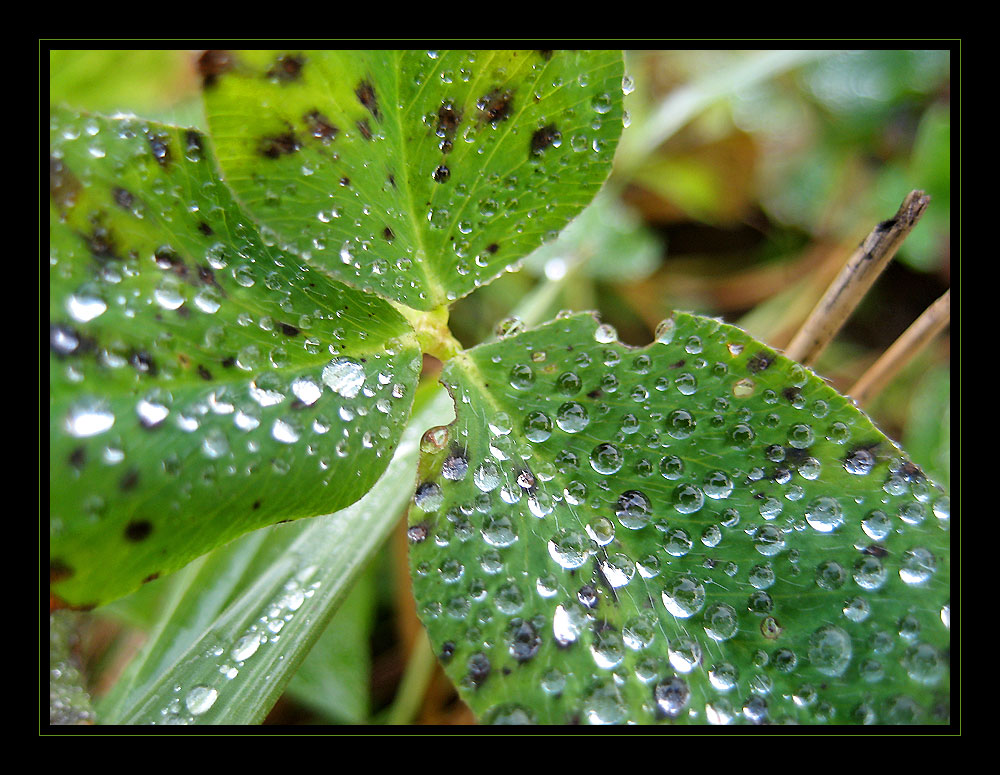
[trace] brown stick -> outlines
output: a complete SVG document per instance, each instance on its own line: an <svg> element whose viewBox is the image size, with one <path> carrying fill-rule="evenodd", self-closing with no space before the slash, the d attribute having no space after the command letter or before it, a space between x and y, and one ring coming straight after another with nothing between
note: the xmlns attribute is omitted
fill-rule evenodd
<svg viewBox="0 0 1000 775"><path fill-rule="evenodd" d="M926 209L931 198L922 191L911 191L904 200L894 217L877 225L852 254L843 268L792 340L785 352L786 356L805 365L812 365L833 338L895 254L905 238L912 230Z"/></svg>
<svg viewBox="0 0 1000 775"><path fill-rule="evenodd" d="M950 323L950 289L924 311L921 315L881 356L862 376L848 392L858 405L864 405L881 392L884 388L912 358Z"/></svg>

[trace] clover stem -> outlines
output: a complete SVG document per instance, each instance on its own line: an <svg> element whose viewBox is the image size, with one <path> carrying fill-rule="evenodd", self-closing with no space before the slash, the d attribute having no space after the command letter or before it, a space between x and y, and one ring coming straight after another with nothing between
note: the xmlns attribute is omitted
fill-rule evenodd
<svg viewBox="0 0 1000 775"><path fill-rule="evenodd" d="M950 288L923 312L919 318L893 343L859 379L848 392L858 405L864 405L870 402L899 372L920 351L936 337L950 322Z"/></svg>
<svg viewBox="0 0 1000 775"><path fill-rule="evenodd" d="M390 725L410 724L416 716L437 662L426 631L421 628L418 633L409 656L404 674L396 696L386 718L386 723Z"/></svg>
<svg viewBox="0 0 1000 775"><path fill-rule="evenodd" d="M806 365L812 365L841 328L858 304L893 257L905 238L913 230L931 199L922 191L910 191L894 217L877 225L856 249L785 350L786 357Z"/></svg>

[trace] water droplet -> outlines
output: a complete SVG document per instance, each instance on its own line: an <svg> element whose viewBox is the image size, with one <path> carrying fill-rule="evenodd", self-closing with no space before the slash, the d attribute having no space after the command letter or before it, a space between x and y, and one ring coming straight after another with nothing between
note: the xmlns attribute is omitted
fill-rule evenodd
<svg viewBox="0 0 1000 775"><path fill-rule="evenodd" d="M590 419L587 411L583 405L575 401L570 401L561 405L557 411L556 422L560 429L568 433L576 433L582 431L589 423Z"/></svg>
<svg viewBox="0 0 1000 775"><path fill-rule="evenodd" d="M363 366L352 359L340 357L332 359L324 368L322 374L323 382L335 392L346 398L354 398L359 392L365 381L366 377Z"/></svg>
<svg viewBox="0 0 1000 775"><path fill-rule="evenodd" d="M189 691L185 697L185 704L189 712L195 716L201 715L210 710L218 697L218 693L216 689L203 686L196 686Z"/></svg>
<svg viewBox="0 0 1000 775"><path fill-rule="evenodd" d="M677 618L688 618L699 612L703 608L705 601L705 588L703 584L689 574L684 574L675 578L662 592L662 600L667 610Z"/></svg>
<svg viewBox="0 0 1000 775"><path fill-rule="evenodd" d="M806 522L817 531L823 533L828 533L832 532L842 525L844 521L843 513L839 502L831 497L824 496L813 500L808 506L805 512Z"/></svg>
<svg viewBox="0 0 1000 775"><path fill-rule="evenodd" d="M115 424L115 417L107 403L99 399L83 399L71 408L65 420L65 428L72 435L78 437L90 437L107 431Z"/></svg>
<svg viewBox="0 0 1000 775"><path fill-rule="evenodd" d="M809 660L814 668L825 675L836 677L842 675L846 670L852 658L852 645L850 636L842 629L834 625L824 625L817 629L809 638L807 654Z"/></svg>
<svg viewBox="0 0 1000 775"><path fill-rule="evenodd" d="M634 490L624 491L617 501L615 511L620 523L625 527L633 530L642 528L649 522L652 506L648 497L640 491Z"/></svg>
<svg viewBox="0 0 1000 775"><path fill-rule="evenodd" d="M731 639L736 633L738 629L737 613L733 607L725 603L716 603L709 607L705 612L703 619L703 626L707 635L714 640L721 642Z"/></svg>
<svg viewBox="0 0 1000 775"><path fill-rule="evenodd" d="M596 472L605 475L610 475L618 472L621 468L624 462L624 457L619 448L613 444L605 442L596 446L592 451L590 457L590 461L591 465Z"/></svg>

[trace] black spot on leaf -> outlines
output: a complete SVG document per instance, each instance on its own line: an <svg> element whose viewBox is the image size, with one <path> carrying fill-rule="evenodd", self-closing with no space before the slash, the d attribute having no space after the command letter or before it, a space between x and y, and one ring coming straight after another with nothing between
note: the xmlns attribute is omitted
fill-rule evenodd
<svg viewBox="0 0 1000 775"><path fill-rule="evenodd" d="M300 78L302 69L306 59L300 54L287 54L279 57L265 75L270 79L282 82L288 82L296 80Z"/></svg>
<svg viewBox="0 0 1000 775"><path fill-rule="evenodd" d="M433 178L436 182L441 183L447 181L450 177L450 169L446 166L442 164L435 169L433 173Z"/></svg>
<svg viewBox="0 0 1000 775"><path fill-rule="evenodd" d="M369 141L372 139L373 135L367 120L361 120L356 123L358 129L360 133L364 139Z"/></svg>
<svg viewBox="0 0 1000 775"><path fill-rule="evenodd" d="M198 374L203 380L207 381L211 381L213 377L210 371L202 364L198 364L197 369Z"/></svg>
<svg viewBox="0 0 1000 775"><path fill-rule="evenodd" d="M81 189L81 184L77 178L61 160L50 156L49 180L50 186L50 196L52 200L60 210L65 210L73 206Z"/></svg>
<svg viewBox="0 0 1000 775"><path fill-rule="evenodd" d="M200 221L197 228L199 232L205 236L212 236L214 233L213 229L204 221Z"/></svg>
<svg viewBox="0 0 1000 775"><path fill-rule="evenodd" d="M155 580L159 578L160 575L159 572L154 572L143 579L142 582L143 584L148 583Z"/></svg>
<svg viewBox="0 0 1000 775"><path fill-rule="evenodd" d="M172 160L172 154L169 143L169 139L166 135L160 134L150 134L147 138L152 153L155 159L160 166L168 166Z"/></svg>
<svg viewBox="0 0 1000 775"><path fill-rule="evenodd" d="M127 525L124 532L124 537L131 542L140 542L145 540L152 533L153 525L147 520L134 520Z"/></svg>
<svg viewBox="0 0 1000 775"><path fill-rule="evenodd" d="M124 188L120 187L114 187L112 190L112 196L115 203L123 209L130 211L132 210L135 203L135 198L133 194Z"/></svg>
<svg viewBox="0 0 1000 775"><path fill-rule="evenodd" d="M283 322L279 322L279 327L284 335L291 337L296 336L300 333L300 329L292 325Z"/></svg>
<svg viewBox="0 0 1000 775"><path fill-rule="evenodd" d="M391 243L395 238L394 233L390 227L386 226L383 232L383 236L386 240L386 241Z"/></svg>
<svg viewBox="0 0 1000 775"><path fill-rule="evenodd" d="M138 484L140 476L138 469L132 468L123 475L119 481L119 489L123 492L127 492L135 489Z"/></svg>
<svg viewBox="0 0 1000 775"><path fill-rule="evenodd" d="M486 680L491 670L491 664L487 656L478 652L471 656L467 664L468 670L468 677L475 688L479 688Z"/></svg>
<svg viewBox="0 0 1000 775"><path fill-rule="evenodd" d="M512 95L510 91L502 91L497 87L480 98L476 104L480 112L480 121L488 122L495 125L500 122L508 119L512 105Z"/></svg>
<svg viewBox="0 0 1000 775"><path fill-rule="evenodd" d="M64 561L58 558L50 559L50 583L57 583L73 576L74 572L73 568Z"/></svg>
<svg viewBox="0 0 1000 775"><path fill-rule="evenodd" d="M139 372L155 377L158 372L156 364L151 354L145 351L141 351L133 350L129 356L129 364Z"/></svg>
<svg viewBox="0 0 1000 775"><path fill-rule="evenodd" d="M74 449L70 454L67 460L72 467L79 469L83 467L86 461L86 452L85 448L81 446Z"/></svg>
<svg viewBox="0 0 1000 775"><path fill-rule="evenodd" d="M540 56L546 61L550 60L553 54L553 50L537 50Z"/></svg>
<svg viewBox="0 0 1000 775"><path fill-rule="evenodd" d="M494 254L498 251L499 247L498 243L491 243L485 247L488 253Z"/></svg>
<svg viewBox="0 0 1000 775"><path fill-rule="evenodd" d="M296 152L301 149L301 145L295 134L290 131L282 134L271 136L266 136L261 139L258 146L258 151L262 156L272 159L277 159L284 155L289 155Z"/></svg>
<svg viewBox="0 0 1000 775"><path fill-rule="evenodd" d="M530 156L537 156L544 150L556 143L560 140L561 134L554 124L549 124L535 131L532 136L530 147Z"/></svg>
<svg viewBox="0 0 1000 775"><path fill-rule="evenodd" d="M446 101L441 104L438 111L438 121L435 132L440 137L447 139L453 138L461 119L460 115L455 109L452 103Z"/></svg>
<svg viewBox="0 0 1000 775"><path fill-rule="evenodd" d="M777 356L773 351L764 349L757 352L747 361L747 370L752 374L756 374L765 370L773 364Z"/></svg>
<svg viewBox="0 0 1000 775"><path fill-rule="evenodd" d="M208 88L215 85L219 76L228 71L234 66L234 59L230 51L222 50L205 50L199 57L197 61L197 69L202 78L203 87Z"/></svg>
<svg viewBox="0 0 1000 775"><path fill-rule="evenodd" d="M314 110L304 115L304 120L309 132L312 136L326 144L332 141L336 136L339 130L327 117L318 110Z"/></svg>
<svg viewBox="0 0 1000 775"><path fill-rule="evenodd" d="M381 119L374 88L370 82L366 81L361 81L354 92L359 101L372 115L377 120Z"/></svg>

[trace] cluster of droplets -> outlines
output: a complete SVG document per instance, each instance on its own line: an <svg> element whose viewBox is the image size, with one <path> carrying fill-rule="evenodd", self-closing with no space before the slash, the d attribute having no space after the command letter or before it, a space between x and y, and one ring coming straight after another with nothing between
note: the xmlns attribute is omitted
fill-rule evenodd
<svg viewBox="0 0 1000 775"><path fill-rule="evenodd" d="M592 349L574 345L570 359L529 343L515 363L495 355L479 367L494 379L505 379L514 405L524 405L521 417L491 409L484 424L490 433L483 457L463 459L474 489L429 482L418 489L417 508L447 518L432 538L440 549L481 536L488 547L477 566L445 560L435 575L432 565L416 562L416 575L456 583L485 573L480 590L522 588L515 605L499 611L522 618L535 611L532 633L565 649L584 642L595 670L611 674L584 694L584 716L593 723L619 723L632 717L619 686L633 677L654 689L650 713L659 718L685 714L714 723L774 721L773 684L805 677L793 705L828 719L836 712L808 679L817 676L839 677L858 669L874 685L886 671L887 644L864 641L855 626L878 619L879 602L870 594L897 583L917 591L931 586L942 560L906 528L931 527L948 530L948 501L899 457L879 467L877 453L856 443L853 414L831 415L830 398L807 398L805 370L792 370L792 387L783 395L760 384L775 355L726 340L724 355L713 363L706 355L717 352L710 329L685 337L671 319L657 330L657 343L670 346L670 378L659 383L661 352L622 353L611 326L597 326ZM947 654L919 636L919 625L899 625L902 666L915 686L937 686L947 675ZM797 606L785 609L771 587L786 577L829 600L832 621L803 634L788 629ZM771 446L756 447L733 468L706 466L692 452L709 434L739 449L744 442L725 429L734 418L754 436L775 439ZM507 548L537 537L544 541L549 565L529 585L503 560ZM754 656L755 672L740 679L734 666L708 657L733 638L752 638L771 645ZM652 592L658 613L629 621L620 631L601 622L602 600L638 600ZM638 403L646 430L637 436L621 428L601 439L610 414L623 406L623 397ZM814 486L824 468L853 480L884 476L881 488L832 493ZM843 550L810 566L795 535L804 531ZM744 541L748 536L760 562L743 567L724 560L727 543ZM469 641L488 660L487 623L471 626ZM695 704L690 697L703 672L718 696ZM475 394L458 383L451 385L459 405L475 413ZM895 535L909 545L888 560L879 543ZM899 718L898 708L864 707L864 717ZM950 609L944 599L934 609L941 628L949 627ZM654 552L631 554L632 534L643 547L655 536ZM460 619L477 609L467 597L452 618ZM432 620L450 609L429 604L421 612ZM852 516L866 500L874 506L858 525ZM522 341L516 321L500 338ZM667 661L659 663L648 646L660 642ZM836 451L821 462L816 449L825 443ZM677 408L662 408L652 397L665 394ZM741 704L729 696L738 686L747 693ZM565 673L545 684L565 688ZM736 359L745 364L751 376L739 377ZM756 399L754 411L741 409L741 400ZM593 366L608 368L595 379Z"/></svg>
<svg viewBox="0 0 1000 775"><path fill-rule="evenodd" d="M180 725L194 723L216 706L219 699L224 696L229 685L251 661L270 649L275 649L282 638L282 632L296 616L302 616L301 610L308 600L315 595L321 584L313 579L318 568L309 565L296 572L264 607L261 612L230 645L212 645L207 647L201 657L205 664L212 665L216 674L210 679L192 686L174 685L169 700L160 710L157 724Z"/></svg>

